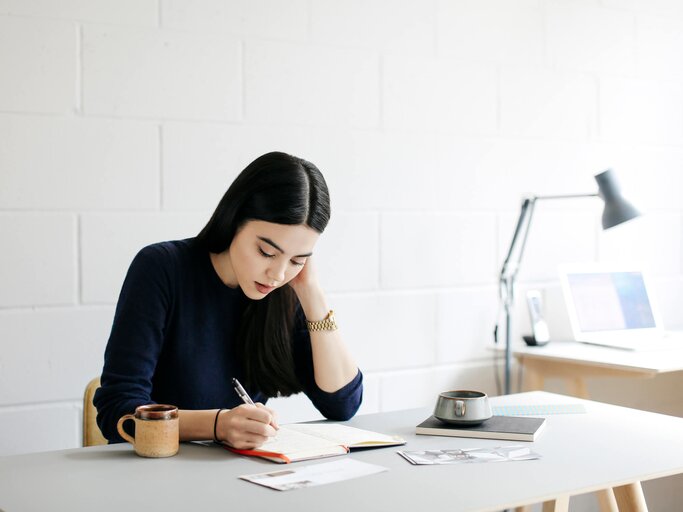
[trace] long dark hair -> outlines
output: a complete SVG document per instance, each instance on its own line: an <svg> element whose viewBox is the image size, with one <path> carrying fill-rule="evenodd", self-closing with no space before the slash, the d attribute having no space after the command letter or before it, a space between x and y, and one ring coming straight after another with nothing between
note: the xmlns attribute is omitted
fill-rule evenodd
<svg viewBox="0 0 683 512"><path fill-rule="evenodd" d="M315 165L303 159L280 152L271 152L259 157L248 165L232 183L220 201L212 216L197 238L197 242L213 253L220 253L229 248L235 235L241 226L252 219L280 224L293 225L305 224L320 233L324 231L330 217L330 202L328 189L323 176ZM239 332L239 354L245 373L245 384L271 397L279 395L287 396L302 390L295 374L292 350L292 337L298 300L290 286L284 286L273 291L261 300L250 301L244 312Z"/></svg>

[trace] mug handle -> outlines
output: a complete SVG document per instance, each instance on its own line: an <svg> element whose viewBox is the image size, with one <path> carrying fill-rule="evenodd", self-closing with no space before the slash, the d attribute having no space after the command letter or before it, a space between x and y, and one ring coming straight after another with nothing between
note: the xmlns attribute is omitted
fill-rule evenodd
<svg viewBox="0 0 683 512"><path fill-rule="evenodd" d="M134 420L134 414L126 414L119 419L117 423L117 428L118 432L121 436L124 439L131 444L135 445L135 439L123 430L123 423L128 420Z"/></svg>
<svg viewBox="0 0 683 512"><path fill-rule="evenodd" d="M465 401L460 400L456 400L455 403L455 413L456 417L461 417L465 415L466 413L466 405Z"/></svg>

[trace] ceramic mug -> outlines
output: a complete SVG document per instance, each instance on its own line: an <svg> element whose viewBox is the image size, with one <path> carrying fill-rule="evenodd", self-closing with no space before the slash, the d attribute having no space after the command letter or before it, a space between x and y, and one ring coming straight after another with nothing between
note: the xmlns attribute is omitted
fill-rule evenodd
<svg viewBox="0 0 683 512"><path fill-rule="evenodd" d="M178 408L172 405L156 404L150 404L137 407L134 414L127 414L120 418L117 424L117 430L124 439L133 445L136 453L141 456L152 458L171 457L179 451L179 421ZM131 436L123 430L123 423L128 420L133 420L135 424L135 437Z"/></svg>
<svg viewBox="0 0 683 512"><path fill-rule="evenodd" d="M476 424L481 423L493 416L487 394L482 392L466 390L444 391L439 395L434 412L434 416L438 419L446 423L461 424Z"/></svg>

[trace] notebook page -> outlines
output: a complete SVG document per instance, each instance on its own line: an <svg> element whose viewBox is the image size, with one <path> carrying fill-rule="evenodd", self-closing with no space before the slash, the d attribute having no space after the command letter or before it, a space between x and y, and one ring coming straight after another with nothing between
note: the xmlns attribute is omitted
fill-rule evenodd
<svg viewBox="0 0 683 512"><path fill-rule="evenodd" d="M360 446L370 446L376 444L397 444L403 441L391 436L335 423L326 424L291 424L286 426L288 429L318 437L349 447Z"/></svg>
<svg viewBox="0 0 683 512"><path fill-rule="evenodd" d="M286 454L291 454L300 452L323 451L332 447L338 447L341 443L335 441L330 439L311 436L291 428L293 425L284 425L277 431L277 435L264 443L259 449L262 450Z"/></svg>

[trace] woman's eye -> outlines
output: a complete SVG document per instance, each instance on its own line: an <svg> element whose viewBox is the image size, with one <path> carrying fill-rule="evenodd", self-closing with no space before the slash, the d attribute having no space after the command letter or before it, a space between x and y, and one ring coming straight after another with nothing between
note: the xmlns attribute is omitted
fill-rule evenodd
<svg viewBox="0 0 683 512"><path fill-rule="evenodd" d="M306 261L302 262L291 260L291 263L296 266L304 266L305 262Z"/></svg>
<svg viewBox="0 0 683 512"><path fill-rule="evenodd" d="M261 255L265 257L270 258L274 257L274 254L270 254L266 252L262 249L259 246L259 251Z"/></svg>

